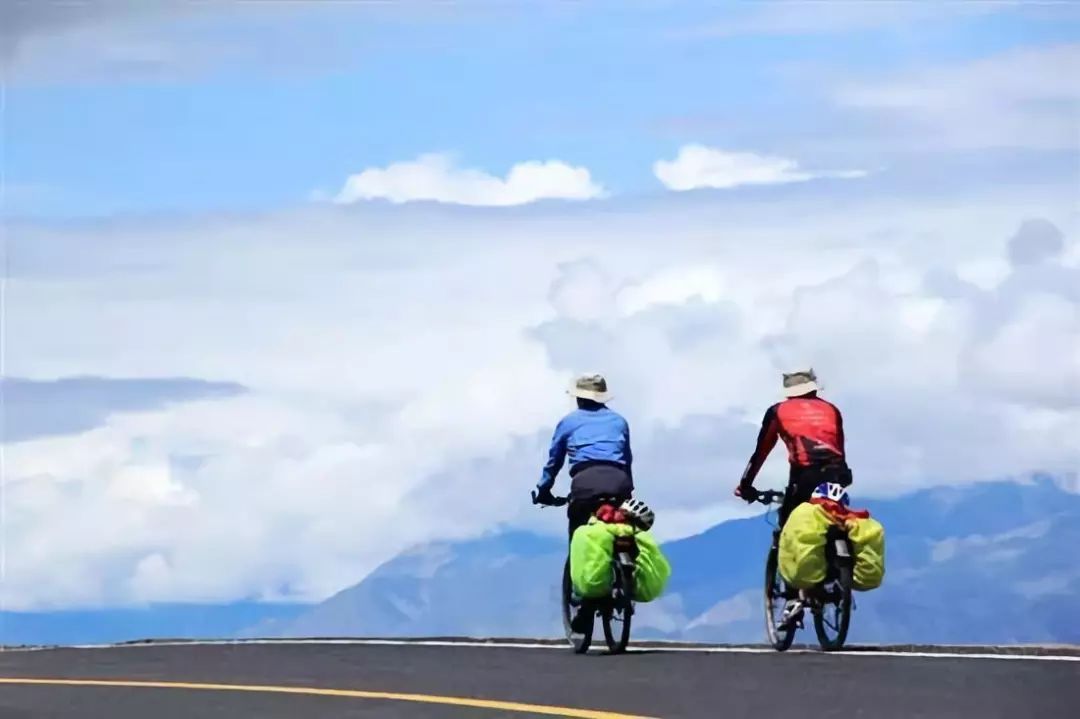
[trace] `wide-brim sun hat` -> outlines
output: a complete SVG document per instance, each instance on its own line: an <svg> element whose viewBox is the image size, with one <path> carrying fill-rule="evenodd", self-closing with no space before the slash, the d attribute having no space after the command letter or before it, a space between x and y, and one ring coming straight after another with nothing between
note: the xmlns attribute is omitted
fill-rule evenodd
<svg viewBox="0 0 1080 719"><path fill-rule="evenodd" d="M783 393L787 398L797 397L821 390L814 370L811 368L806 370L802 370L790 373L783 373Z"/></svg>
<svg viewBox="0 0 1080 719"><path fill-rule="evenodd" d="M613 394L608 391L608 386L605 378L599 374L586 374L577 377L568 389L567 393L577 398L588 400L603 404L613 399Z"/></svg>

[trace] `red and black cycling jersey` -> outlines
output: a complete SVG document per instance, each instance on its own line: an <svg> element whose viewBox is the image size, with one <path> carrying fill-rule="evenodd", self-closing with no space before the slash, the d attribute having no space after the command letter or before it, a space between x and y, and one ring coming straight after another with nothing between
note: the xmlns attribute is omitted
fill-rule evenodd
<svg viewBox="0 0 1080 719"><path fill-rule="evenodd" d="M770 407L765 414L755 450L747 466L742 479L742 483L752 483L778 439L782 438L789 451L789 461L793 468L845 464L844 434L841 413L834 405L821 398L813 396L788 399Z"/></svg>

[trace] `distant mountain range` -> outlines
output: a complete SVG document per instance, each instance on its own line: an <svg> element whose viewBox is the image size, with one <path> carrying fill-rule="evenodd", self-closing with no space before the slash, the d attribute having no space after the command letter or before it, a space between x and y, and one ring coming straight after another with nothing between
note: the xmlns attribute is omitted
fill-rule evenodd
<svg viewBox="0 0 1080 719"><path fill-rule="evenodd" d="M62 645L107 643L148 638L199 639L231 637L259 622L288 621L311 609L309 604L275 604L256 602L237 602L229 604L211 605L183 603L171 604L155 604L139 607L38 612L0 612L0 645Z"/></svg>
<svg viewBox="0 0 1080 719"><path fill-rule="evenodd" d="M858 595L850 642L903 643L1080 643L1080 559L1080 497L1046 478L1020 483L1000 482L934 489L866 505L887 529L887 574L883 588ZM562 633L558 610L558 582L566 550L563 539L509 531L470 541L430 543L399 555L358 583L317 605L276 605L245 602L221 606L155 605L146 608L48 613L0 613L0 643L84 643L146 638L393 636L558 637ZM722 523L700 534L664 545L675 574L664 598L639 608L635 637L724 642L762 642L761 584L770 528L761 516Z"/></svg>
<svg viewBox="0 0 1080 719"><path fill-rule="evenodd" d="M1080 610L1080 498L1046 478L1024 483L1001 482L927 490L897 499L869 503L869 509L887 528L887 577L882 589L858 595L850 641L904 643L1080 643L1080 625L1074 620ZM297 617L256 627L247 633L280 636L424 636L439 635L551 637L562 633L557 611L559 576L566 546L560 540L521 533L505 533L466 542L429 544L398 556L358 583ZM724 522L701 534L664 546L675 570L667 595L657 602L642 606L634 636L697 641L750 642L762 641L761 583L770 530L762 517Z"/></svg>

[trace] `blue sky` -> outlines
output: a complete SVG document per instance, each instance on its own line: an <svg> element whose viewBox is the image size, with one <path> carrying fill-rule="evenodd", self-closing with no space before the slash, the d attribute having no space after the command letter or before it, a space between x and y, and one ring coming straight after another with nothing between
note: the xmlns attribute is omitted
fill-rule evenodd
<svg viewBox="0 0 1080 719"><path fill-rule="evenodd" d="M151 602L318 601L415 543L474 538L499 527L562 534L561 518L528 505L552 428L568 405L563 388L576 372L605 372L633 429L638 491L659 513L663 538L682 537L748 510L730 495L783 371L812 365L844 412L858 499L1044 472L1075 488L1080 471L1080 214L1077 210L1080 16L1069 4L898 3L564 4L127 3L2 4L0 46L5 75L5 360L11 409L5 441L8 563L2 601L13 611L132 606ZM763 468L762 485L783 483L786 463L778 453ZM476 495L486 500L450 515L444 509Z"/></svg>
<svg viewBox="0 0 1080 719"><path fill-rule="evenodd" d="M528 4L522 9L467 3L435 10L333 5L279 9L268 6L187 12L163 9L125 17L122 12L46 27L16 45L8 92L6 176L15 190L9 213L56 218L106 214L270 208L306 202L313 190L336 191L348 174L433 152L453 152L462 164L501 174L519 160L559 158L586 166L614 193L653 193L662 190L650 170L653 161L690 142L796 156L828 165L903 163L882 139L876 118L836 107L835 88L848 81L865 82L992 56L1019 48L1067 43L1080 33L1080 17L1063 5L897 4L824 3L812 6L656 4L616 12L611 5Z"/></svg>

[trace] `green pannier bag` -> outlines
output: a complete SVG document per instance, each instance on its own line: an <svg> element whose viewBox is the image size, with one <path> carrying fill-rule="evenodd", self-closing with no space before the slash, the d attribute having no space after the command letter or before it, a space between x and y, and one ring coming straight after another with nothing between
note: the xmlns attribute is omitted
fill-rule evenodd
<svg viewBox="0 0 1080 719"><path fill-rule="evenodd" d="M658 544L649 531L636 533L635 538L639 552L636 562L634 600L641 602L651 602L661 596L671 575L671 565L662 553Z"/></svg>
<svg viewBox="0 0 1080 719"><path fill-rule="evenodd" d="M634 536L639 550L636 563L634 600L641 602L653 601L661 595L671 574L671 568L651 533L638 531L630 524L609 524L594 519L576 530L571 541L570 554L570 566L571 580L575 590L581 596L588 599L597 599L609 596L613 581L611 566L615 537L620 536Z"/></svg>
<svg viewBox="0 0 1080 719"><path fill-rule="evenodd" d="M779 545L779 570L787 585L802 589L809 588L823 581L826 575L827 563L825 552L826 534L828 527L833 523L827 512L821 506L805 503L796 507L791 513L781 533Z"/></svg>
<svg viewBox="0 0 1080 719"><path fill-rule="evenodd" d="M606 528L610 525L591 521L576 530L571 540L570 553L570 569L572 585L579 596L590 599L596 599L610 595L613 580L611 565L615 535Z"/></svg>
<svg viewBox="0 0 1080 719"><path fill-rule="evenodd" d="M882 584L885 572L884 559L885 555L884 538L884 529L880 522L871 518L848 519L847 525L849 538L853 546L855 557L853 576L853 588L862 591L876 589Z"/></svg>
<svg viewBox="0 0 1080 719"><path fill-rule="evenodd" d="M875 589L881 585L884 575L884 528L877 520L867 517L848 516L836 521L823 506L811 503L800 504L791 514L780 536L779 565L781 574L789 585L802 589L809 588L823 581L826 575L826 533L830 524L841 524L846 528L854 553L854 562L852 584L853 589L863 591Z"/></svg>

